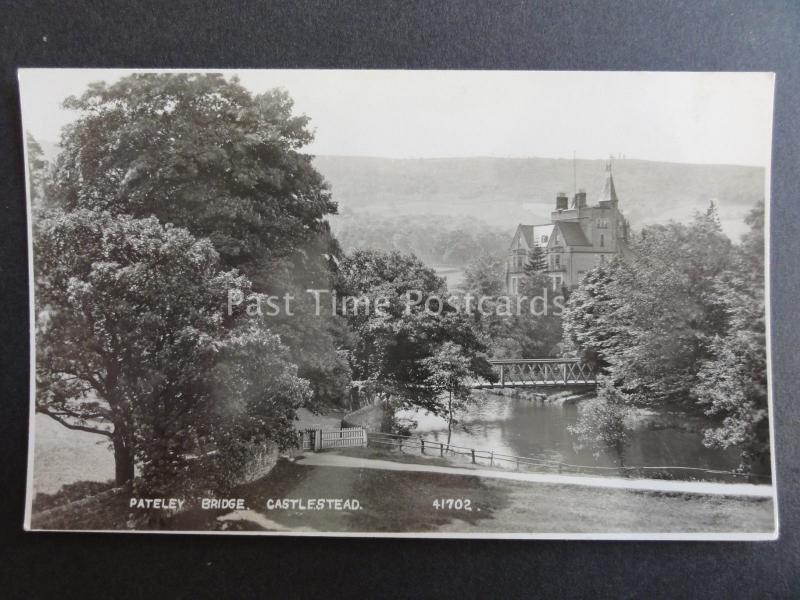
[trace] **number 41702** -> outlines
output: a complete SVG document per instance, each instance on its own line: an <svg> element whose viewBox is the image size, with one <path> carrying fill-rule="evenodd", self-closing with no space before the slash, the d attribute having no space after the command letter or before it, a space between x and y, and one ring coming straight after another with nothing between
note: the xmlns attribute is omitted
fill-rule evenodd
<svg viewBox="0 0 800 600"><path fill-rule="evenodd" d="M470 499L452 498L438 498L433 501L433 508L439 510L457 510L472 511L472 503Z"/></svg>

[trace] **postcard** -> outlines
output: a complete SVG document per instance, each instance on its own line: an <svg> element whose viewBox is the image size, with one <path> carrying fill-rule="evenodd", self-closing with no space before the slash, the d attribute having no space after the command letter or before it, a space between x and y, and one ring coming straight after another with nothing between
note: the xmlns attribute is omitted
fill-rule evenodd
<svg viewBox="0 0 800 600"><path fill-rule="evenodd" d="M491 538L768 540L778 537L769 347L769 200L774 76L770 73L296 70L21 69L19 75L27 177L32 345L26 530L321 536Z"/></svg>

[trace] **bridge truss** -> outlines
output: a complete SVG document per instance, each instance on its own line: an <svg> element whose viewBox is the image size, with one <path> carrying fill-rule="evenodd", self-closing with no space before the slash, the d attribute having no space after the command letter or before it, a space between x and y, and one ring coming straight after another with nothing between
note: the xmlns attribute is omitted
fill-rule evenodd
<svg viewBox="0 0 800 600"><path fill-rule="evenodd" d="M499 381L495 383L478 383L473 386L479 389L504 388L526 388L592 385L596 385L596 374L590 366L579 359L503 359L505 360L489 360L499 377Z"/></svg>

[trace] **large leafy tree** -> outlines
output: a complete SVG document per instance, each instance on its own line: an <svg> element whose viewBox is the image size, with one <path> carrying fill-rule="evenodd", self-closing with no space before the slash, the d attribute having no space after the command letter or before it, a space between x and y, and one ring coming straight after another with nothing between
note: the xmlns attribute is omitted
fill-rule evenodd
<svg viewBox="0 0 800 600"><path fill-rule="evenodd" d="M225 310L228 289L249 291L250 281L234 272L221 270L219 256L208 240L198 240L184 229L162 224L154 217L142 219L79 208L69 212L54 211L38 221L35 233L35 263L37 315L37 410L69 428L106 436L113 447L118 485L134 478L134 465L140 463L146 484L162 489L183 472L190 457L218 450L232 430L253 440L269 438L284 446L290 441L294 408L307 397L307 384L296 375L277 336L250 325L237 327Z"/></svg>
<svg viewBox="0 0 800 600"><path fill-rule="evenodd" d="M768 382L764 282L764 204L760 203L748 216L746 222L751 228L735 251L732 267L717 278L715 302L724 312L727 322L725 331L710 340L711 357L703 364L695 391L699 401L708 414L720 419L720 424L706 431L705 442L708 446L721 448L740 447L743 467L768 470L770 453L768 407Z"/></svg>
<svg viewBox="0 0 800 600"><path fill-rule="evenodd" d="M712 420L705 432L705 444L717 448L739 447L743 466L751 467L758 462L766 470L769 456L763 245L763 204L746 219L752 230L738 246L731 243L721 230L714 205L704 213L699 213L689 225L675 223L646 227L631 244L632 256L590 272L569 300L564 321L565 342L607 375L604 385L616 400L627 404L652 405L706 413Z"/></svg>
<svg viewBox="0 0 800 600"><path fill-rule="evenodd" d="M66 209L88 208L141 217L156 216L160 221L188 229L196 237L209 239L219 255L222 267L242 270L253 283L255 291L302 299L307 287L328 287L330 278L329 259L339 252L324 217L337 211L322 176L313 168L311 157L301 151L313 138L308 117L293 115L293 103L286 91L272 90L254 96L234 78L227 79L220 74L135 74L111 84L95 83L83 95L66 99L65 106L78 112L78 119L64 130L61 142L62 150L55 169L53 203ZM347 365L337 354L336 325L329 320L312 318L307 304L297 300L295 315L264 324L281 335L302 375L310 380L318 403L335 403L347 395L348 379Z"/></svg>
<svg viewBox="0 0 800 600"><path fill-rule="evenodd" d="M670 405L697 408L693 387L697 384L700 364L709 356L708 339L724 330L724 315L714 300L715 279L730 266L732 244L721 230L715 211L712 206L707 213L698 214L690 225L675 223L647 227L631 245L632 256L589 274L568 303L565 320L568 339L579 351L605 369L630 403L643 405Z"/></svg>
<svg viewBox="0 0 800 600"><path fill-rule="evenodd" d="M78 119L64 130L55 175L57 194L53 201L66 208L90 208L143 217L154 215L162 222L185 227L197 237L209 237L225 266L247 265L251 277L277 259L289 256L326 228L322 218L336 210L322 177L312 166L310 157L300 150L313 139L307 117L292 115L293 102L286 91L274 90L253 96L235 78L227 79L220 74L133 74L112 84L94 83L82 96L67 98L64 106L78 112Z"/></svg>
<svg viewBox="0 0 800 600"><path fill-rule="evenodd" d="M495 378L485 356L486 346L475 330L469 317L450 303L444 281L414 256L372 251L356 251L344 257L340 265L336 288L339 297L361 298L371 307L369 312L349 310L345 316L353 334L348 351L354 378L365 383L385 398L425 408L438 414L442 410L440 386L431 385L432 363L427 360L435 357L445 343L453 344L465 360L472 377ZM373 310L379 301L381 310Z"/></svg>

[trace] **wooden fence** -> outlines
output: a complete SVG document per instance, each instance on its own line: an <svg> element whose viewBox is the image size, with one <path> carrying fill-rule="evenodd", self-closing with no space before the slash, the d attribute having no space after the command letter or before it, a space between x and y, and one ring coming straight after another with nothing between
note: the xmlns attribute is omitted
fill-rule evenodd
<svg viewBox="0 0 800 600"><path fill-rule="evenodd" d="M344 428L336 430L310 429L301 432L301 449L305 451L316 451L334 448L363 447L367 446L367 433L365 429L360 427Z"/></svg>
<svg viewBox="0 0 800 600"><path fill-rule="evenodd" d="M518 471L522 469L535 472L549 472L583 474L610 475L633 477L670 479L690 479L699 475L727 481L736 481L747 480L755 482L766 480L771 481L770 477L756 474L691 467L677 466L616 466L612 467L575 465L551 460L517 456L498 453L493 450L481 450L418 437L374 432L370 431L368 435L368 445L390 449L401 452L412 452L424 455L444 457L459 457L468 461L472 464L497 468L512 469Z"/></svg>

